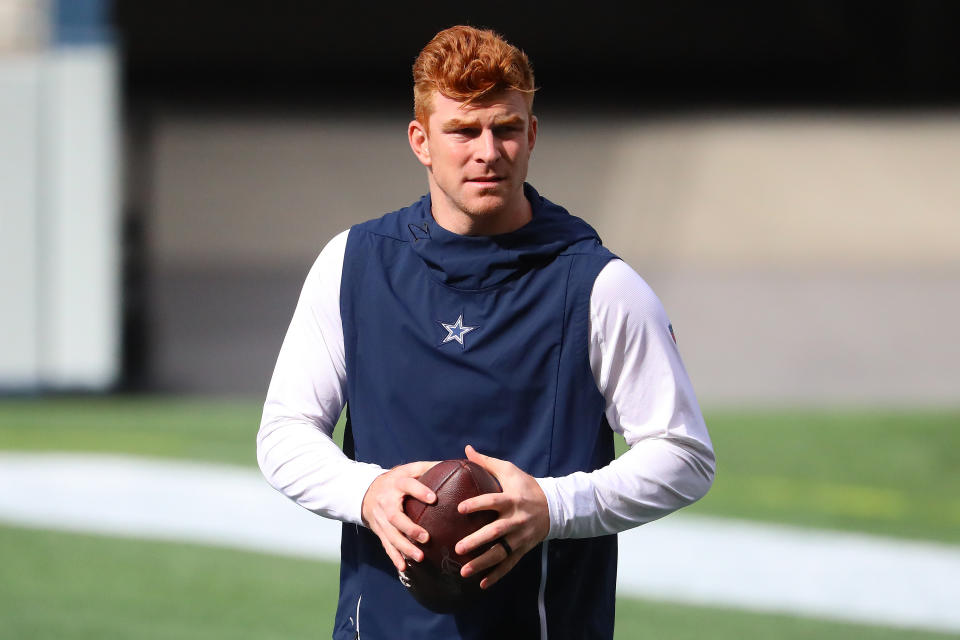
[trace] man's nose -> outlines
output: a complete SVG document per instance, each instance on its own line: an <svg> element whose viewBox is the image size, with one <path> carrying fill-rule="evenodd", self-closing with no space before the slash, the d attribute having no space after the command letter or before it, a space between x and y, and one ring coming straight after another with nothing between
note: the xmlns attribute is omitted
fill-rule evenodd
<svg viewBox="0 0 960 640"><path fill-rule="evenodd" d="M478 161L490 164L494 162L500 158L501 154L500 142L494 134L492 130L486 129L481 132L476 141L478 146L476 155Z"/></svg>

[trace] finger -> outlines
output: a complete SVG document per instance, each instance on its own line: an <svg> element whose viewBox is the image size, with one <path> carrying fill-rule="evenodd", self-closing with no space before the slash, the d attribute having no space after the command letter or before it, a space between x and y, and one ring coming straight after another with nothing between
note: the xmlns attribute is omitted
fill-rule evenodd
<svg viewBox="0 0 960 640"><path fill-rule="evenodd" d="M480 585L481 589L487 589L492 586L511 570L519 561L523 554L515 552L509 556L502 562L494 567L490 573L482 579Z"/></svg>
<svg viewBox="0 0 960 640"><path fill-rule="evenodd" d="M502 485L501 477L517 467L508 461L479 453L470 445L466 445L465 450L468 460L478 464L493 474Z"/></svg>
<svg viewBox="0 0 960 640"><path fill-rule="evenodd" d="M437 464L437 461L418 461L398 466L396 470L401 471L405 475L412 477L416 477L421 475Z"/></svg>
<svg viewBox="0 0 960 640"><path fill-rule="evenodd" d="M397 485L397 489L406 495L409 495L427 504L433 504L436 500L436 494L428 487L414 478L403 478L398 480Z"/></svg>
<svg viewBox="0 0 960 640"><path fill-rule="evenodd" d="M395 547L382 537L381 538L381 544L391 561L397 569L399 571L406 571L406 564L405 559L403 556Z"/></svg>
<svg viewBox="0 0 960 640"><path fill-rule="evenodd" d="M511 523L502 519L498 519L482 528L458 541L455 547L455 552L462 555L469 553L475 549L492 542L506 535L511 528Z"/></svg>
<svg viewBox="0 0 960 640"><path fill-rule="evenodd" d="M489 510L499 511L505 507L512 506L515 499L503 493L489 493L464 500L458 504L458 509L459 513L464 514L478 511Z"/></svg>
<svg viewBox="0 0 960 640"><path fill-rule="evenodd" d="M488 466L490 460L497 460L478 452L473 446L469 444L465 446L465 453L468 459L469 460L478 464L489 470Z"/></svg>
<svg viewBox="0 0 960 640"><path fill-rule="evenodd" d="M465 578L477 573L481 572L502 562L508 557L507 551L503 545L499 544L495 544L488 550L462 567L461 572L461 576Z"/></svg>
<svg viewBox="0 0 960 640"><path fill-rule="evenodd" d="M385 538L399 553L409 558L418 562L422 561L424 557L423 551L413 543L410 539L395 528L389 525L382 530L381 539Z"/></svg>
<svg viewBox="0 0 960 640"><path fill-rule="evenodd" d="M465 446L465 453L468 459L469 460L478 464L491 471L492 471L491 463L504 462L500 460L477 452L473 446L469 444Z"/></svg>
<svg viewBox="0 0 960 640"><path fill-rule="evenodd" d="M387 516L387 520L392 526L403 534L409 539L424 543L428 541L429 535L426 529L415 523L402 511L398 511Z"/></svg>
<svg viewBox="0 0 960 640"><path fill-rule="evenodd" d="M399 552L407 557L420 562L423 558L423 551L415 545L410 538L406 535L393 524L391 516L382 510L378 510L375 514L376 522L377 527L373 530L381 540L384 545L389 544ZM408 524L414 524L408 518L407 519ZM400 514L404 519L406 516L401 512ZM415 536L419 537L419 531ZM427 533L424 529L423 534Z"/></svg>

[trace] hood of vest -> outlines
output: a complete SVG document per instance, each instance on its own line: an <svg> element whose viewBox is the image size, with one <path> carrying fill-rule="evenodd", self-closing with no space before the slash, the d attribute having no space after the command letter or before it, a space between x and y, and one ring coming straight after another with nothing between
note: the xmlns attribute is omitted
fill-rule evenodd
<svg viewBox="0 0 960 640"><path fill-rule="evenodd" d="M532 207L532 220L513 232L490 236L466 236L455 234L443 228L432 219L430 195L426 195L407 209L410 216L407 229L411 249L416 252L437 279L451 287L467 290L476 290L494 287L519 277L531 269L544 265L579 243L601 244L600 238L592 227L582 220L541 196L528 184L524 184L524 192Z"/></svg>

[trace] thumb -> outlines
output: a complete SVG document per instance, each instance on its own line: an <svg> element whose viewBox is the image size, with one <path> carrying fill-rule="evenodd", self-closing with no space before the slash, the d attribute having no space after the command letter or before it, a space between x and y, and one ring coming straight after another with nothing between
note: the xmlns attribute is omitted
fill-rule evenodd
<svg viewBox="0 0 960 640"><path fill-rule="evenodd" d="M470 444L465 446L465 452L468 460L477 464L489 471L495 476L503 469L504 461L493 457L482 454L476 451Z"/></svg>
<svg viewBox="0 0 960 640"><path fill-rule="evenodd" d="M405 475L409 475L411 477L419 477L438 463L435 461L419 461L402 465L396 468L402 469Z"/></svg>

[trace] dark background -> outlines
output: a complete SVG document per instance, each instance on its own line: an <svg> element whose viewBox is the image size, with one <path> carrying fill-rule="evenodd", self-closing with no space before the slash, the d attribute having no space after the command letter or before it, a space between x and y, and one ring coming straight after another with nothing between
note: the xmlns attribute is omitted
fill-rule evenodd
<svg viewBox="0 0 960 640"><path fill-rule="evenodd" d="M538 86L537 112L591 121L607 115L638 119L687 112L849 111L853 113L950 109L960 103L960 2L936 1L901 2L664 2L543 4L493 1L466 7L445 3L320 2L313 0L114 0L110 10L120 59L125 141L124 182L124 320L122 389L261 393L302 280L302 267L283 273L182 270L172 273L158 266L156 245L158 169L164 122L195 116L212 123L239 116L272 123L294 117L402 114L401 121L412 112L411 68L416 55L437 31L457 23L492 28L526 51L533 62Z"/></svg>
<svg viewBox="0 0 960 640"><path fill-rule="evenodd" d="M438 30L460 22L494 29L525 50L534 62L542 101L570 104L581 101L619 109L627 99L631 107L805 104L910 106L955 102L960 96L960 3L945 1L893 2L605 2L544 4L488 1L471 10L448 3L331 3L306 0L116 0L114 12L124 64L126 96L203 104L225 100L261 104L340 104L358 99L365 104L404 103L410 99L410 67L419 50Z"/></svg>

